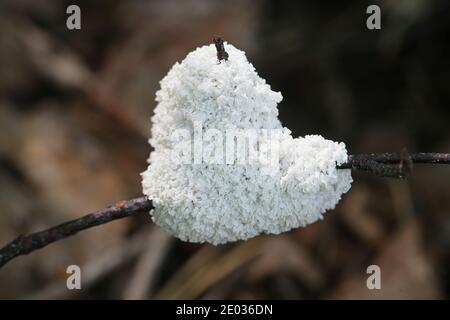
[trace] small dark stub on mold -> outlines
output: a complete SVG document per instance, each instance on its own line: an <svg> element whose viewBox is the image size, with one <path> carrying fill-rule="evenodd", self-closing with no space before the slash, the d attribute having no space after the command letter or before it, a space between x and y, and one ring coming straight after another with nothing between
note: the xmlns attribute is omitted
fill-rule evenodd
<svg viewBox="0 0 450 320"><path fill-rule="evenodd" d="M223 60L227 61L229 56L224 47L224 41L222 37L218 36L217 36L213 38L213 41L216 47L217 52L217 56L219 63Z"/></svg>

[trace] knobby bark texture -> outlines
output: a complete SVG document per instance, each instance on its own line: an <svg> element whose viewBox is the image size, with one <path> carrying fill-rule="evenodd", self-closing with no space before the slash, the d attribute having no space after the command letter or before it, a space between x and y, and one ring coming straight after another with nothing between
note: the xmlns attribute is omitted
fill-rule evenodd
<svg viewBox="0 0 450 320"><path fill-rule="evenodd" d="M450 153L417 153L409 154L405 149L400 153L390 153L349 155L347 162L339 166L340 169L351 169L354 171L365 171L373 174L377 176L405 179L411 173L413 164L450 164Z"/></svg>
<svg viewBox="0 0 450 320"><path fill-rule="evenodd" d="M20 236L0 249L0 268L13 259L21 255L25 255L44 247L54 242L76 234L81 231L141 212L150 211L153 207L152 201L143 196L135 199L120 201L113 205L89 214L77 219L69 221L46 230L38 232ZM354 171L365 171L378 176L400 178L406 178L412 169L412 164L450 164L450 153L417 153L409 154L405 151L398 153L366 154L350 155L347 162L337 167L340 169L351 169Z"/></svg>

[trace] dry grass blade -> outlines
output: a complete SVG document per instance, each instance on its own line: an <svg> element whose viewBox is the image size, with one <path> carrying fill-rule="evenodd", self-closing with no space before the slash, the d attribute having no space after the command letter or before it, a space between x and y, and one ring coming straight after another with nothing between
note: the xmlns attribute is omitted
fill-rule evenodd
<svg viewBox="0 0 450 320"><path fill-rule="evenodd" d="M176 275L175 281L171 281L158 293L157 298L164 299L193 299L197 298L211 286L219 281L242 265L250 261L258 256L262 253L263 242L262 238L254 238L243 243L231 249L216 259L211 255L205 265L198 269L187 278L181 277ZM190 267L183 270L182 272L186 272Z"/></svg>

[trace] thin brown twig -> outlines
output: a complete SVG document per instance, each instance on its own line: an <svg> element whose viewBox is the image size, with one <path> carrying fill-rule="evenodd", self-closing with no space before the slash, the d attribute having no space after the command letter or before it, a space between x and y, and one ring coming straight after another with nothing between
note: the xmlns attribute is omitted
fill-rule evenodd
<svg viewBox="0 0 450 320"><path fill-rule="evenodd" d="M402 159L402 153L368 153L370 154L365 154L349 155L347 162L339 166L339 168L350 168L356 159L370 159L381 163L390 164L398 164ZM450 153L413 153L409 155L413 163L420 164L450 164Z"/></svg>
<svg viewBox="0 0 450 320"><path fill-rule="evenodd" d="M127 217L136 213L151 210L153 207L152 201L145 197L141 197L125 201L121 201L113 205L82 217L59 225L46 230L19 237L0 249L0 268L10 261L18 256L27 254L44 247L54 242L76 234L81 231L122 218ZM347 169L367 171L379 176L387 176L401 178L405 178L411 168L412 163L437 164L450 164L450 153L417 153L409 154L403 152L401 153L365 154L355 155L350 155L347 162L337 167L340 169Z"/></svg>
<svg viewBox="0 0 450 320"><path fill-rule="evenodd" d="M351 169L355 171L365 171L377 176L398 178L403 179L408 177L412 170L412 164L450 164L450 153L417 153L409 154L405 149L400 153L390 153L349 155L347 162L337 167L340 169Z"/></svg>
<svg viewBox="0 0 450 320"><path fill-rule="evenodd" d="M152 202L145 197L141 197L125 201L120 201L113 205L89 214L77 219L69 221L46 230L26 235L21 235L17 238L0 249L0 268L10 261L18 256L28 254L36 250L44 247L54 242L71 236L83 230L87 229L110 222L114 220L124 218L139 212L148 211L153 208Z"/></svg>

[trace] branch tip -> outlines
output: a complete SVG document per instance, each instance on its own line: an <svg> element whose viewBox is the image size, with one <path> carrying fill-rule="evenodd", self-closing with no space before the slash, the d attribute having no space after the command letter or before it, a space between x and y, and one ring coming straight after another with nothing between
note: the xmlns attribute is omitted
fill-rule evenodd
<svg viewBox="0 0 450 320"><path fill-rule="evenodd" d="M229 56L224 47L224 42L223 38L219 36L215 36L213 39L217 52L217 58L219 62L219 63L223 60L227 61Z"/></svg>

